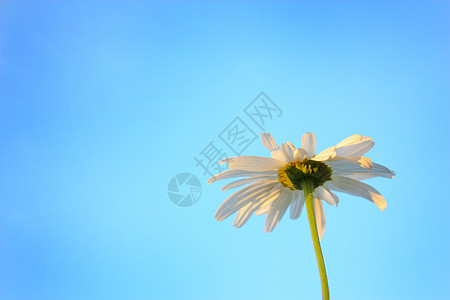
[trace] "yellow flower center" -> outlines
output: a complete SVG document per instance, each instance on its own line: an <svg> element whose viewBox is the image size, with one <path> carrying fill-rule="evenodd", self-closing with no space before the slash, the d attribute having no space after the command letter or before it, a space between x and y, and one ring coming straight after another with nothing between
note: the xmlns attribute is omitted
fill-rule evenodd
<svg viewBox="0 0 450 300"><path fill-rule="evenodd" d="M287 164L281 169L279 170L278 175L279 180L282 185L291 189L292 190L303 190L302 186L306 181L312 184L313 190L322 185L327 181L331 180L332 168L322 162L305 159L300 161L291 162Z"/></svg>

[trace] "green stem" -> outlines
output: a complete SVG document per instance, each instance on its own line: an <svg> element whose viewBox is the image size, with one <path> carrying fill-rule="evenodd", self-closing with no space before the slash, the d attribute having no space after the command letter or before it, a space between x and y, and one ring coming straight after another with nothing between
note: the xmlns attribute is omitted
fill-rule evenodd
<svg viewBox="0 0 450 300"><path fill-rule="evenodd" d="M322 300L329 300L329 292L328 283L324 261L319 239L314 211L313 202L313 198L312 194L313 190L313 186L312 182L303 182L302 187L304 192L309 224L311 232L314 248L319 270L321 282L322 290Z"/></svg>

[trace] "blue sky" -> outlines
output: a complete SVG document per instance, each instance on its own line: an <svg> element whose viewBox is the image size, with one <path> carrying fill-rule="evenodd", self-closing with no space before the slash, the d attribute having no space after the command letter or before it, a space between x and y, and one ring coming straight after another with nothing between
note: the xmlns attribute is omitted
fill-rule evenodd
<svg viewBox="0 0 450 300"><path fill-rule="evenodd" d="M221 183L207 185L202 169L195 165L194 158L212 141L220 142L219 134L238 116L259 135L260 131L243 110L263 90L284 112L265 126L279 143L289 141L299 146L303 132L315 132L321 150L356 132L374 138L376 145L367 156L397 172L397 178L368 180L387 198L388 208L382 212L366 200L341 193L339 208L324 205L327 223L322 243L332 299L443 299L450 296L449 260L449 164L444 154L448 152L450 76L449 2L396 1L358 2L354 1L306 2L276 1L171 2L1 1L0 10L0 298L4 299L320 299L320 281L305 213L296 222L285 217L273 233L264 234L264 218L256 215L241 230L232 227L232 218L217 223L213 214L231 192L220 192ZM172 177L181 172L193 173L203 184L202 196L194 206L180 208L168 199L167 186ZM245 148L244 155L269 155L258 139Z"/></svg>

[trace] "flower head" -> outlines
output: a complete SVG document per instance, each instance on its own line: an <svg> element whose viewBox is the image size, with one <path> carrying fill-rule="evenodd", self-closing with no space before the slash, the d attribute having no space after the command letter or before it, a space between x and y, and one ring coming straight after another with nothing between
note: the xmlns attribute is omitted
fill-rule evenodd
<svg viewBox="0 0 450 300"><path fill-rule="evenodd" d="M301 148L296 149L292 143L283 143L278 146L270 133L262 133L261 138L264 145L271 153L272 158L266 157L248 156L232 157L221 160L220 164L229 163L229 170L211 177L207 183L211 183L220 180L230 178L245 177L225 185L221 190L226 190L247 185L226 199L219 208L215 215L216 219L220 221L237 212L233 226L240 227L245 224L253 214L259 215L266 214L265 232L270 232L277 226L289 206L290 208L290 218L297 219L300 215L305 202L304 187L313 190L313 200L314 212L319 238L323 235L325 227L325 218L322 200L331 205L338 206L339 198L333 191L342 192L361 197L373 202L381 210L386 209L386 202L384 198L376 189L360 181L368 178L377 177L393 178L396 173L383 166L372 162L370 158L362 156L375 145L371 138L355 134L343 140L335 146L330 147L315 155L316 139L314 133L305 133L302 138Z"/></svg>

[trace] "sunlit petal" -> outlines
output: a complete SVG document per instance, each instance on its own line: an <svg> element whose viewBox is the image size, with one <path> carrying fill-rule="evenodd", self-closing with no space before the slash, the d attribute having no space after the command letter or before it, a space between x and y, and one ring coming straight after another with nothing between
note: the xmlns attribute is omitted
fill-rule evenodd
<svg viewBox="0 0 450 300"><path fill-rule="evenodd" d="M316 145L316 138L314 134L312 133L307 133L303 135L302 139L302 143L301 148L305 149L308 153L307 158L310 158L314 156Z"/></svg>
<svg viewBox="0 0 450 300"><path fill-rule="evenodd" d="M261 133L261 137L263 144L267 150L271 151L276 150L277 146L277 145L274 139L270 133Z"/></svg>
<svg viewBox="0 0 450 300"><path fill-rule="evenodd" d="M300 148L296 150L295 149L294 156L294 160L299 161L301 161L307 157L308 153L305 149L301 148Z"/></svg>
<svg viewBox="0 0 450 300"><path fill-rule="evenodd" d="M322 203L320 199L316 197L315 196L313 200L314 212L316 221L317 231L319 236L319 240L321 240L325 230L325 215Z"/></svg>
<svg viewBox="0 0 450 300"><path fill-rule="evenodd" d="M232 169L251 171L264 171L283 168L284 163L276 159L264 157L252 156L241 156L235 158L229 162L229 168Z"/></svg>
<svg viewBox="0 0 450 300"><path fill-rule="evenodd" d="M295 191L293 198L293 200L290 207L290 218L292 219L296 219L300 217L302 210L304 206L305 200L304 193L301 191Z"/></svg>
<svg viewBox="0 0 450 300"><path fill-rule="evenodd" d="M296 150L294 146L290 143L283 143L280 147L280 149L285 157L288 163L294 160L294 153Z"/></svg>
<svg viewBox="0 0 450 300"><path fill-rule="evenodd" d="M270 179L275 179L278 177L275 175L260 175L262 176L257 176L245 178L235 181L225 185L220 189L223 191L224 191L235 188L241 186L251 183L256 182L263 180Z"/></svg>
<svg viewBox="0 0 450 300"><path fill-rule="evenodd" d="M357 140L353 138L346 142L340 145L338 144L335 150L337 156L345 157L350 156L361 156L363 155L371 149L374 145L374 144L373 140L369 137L361 137L361 139Z"/></svg>
<svg viewBox="0 0 450 300"><path fill-rule="evenodd" d="M240 177L257 176L268 175L272 175L277 173L277 170L261 171L254 171L234 170L228 170L213 176L208 180L208 184L221 180L226 179Z"/></svg>
<svg viewBox="0 0 450 300"><path fill-rule="evenodd" d="M353 179L348 178L340 176L333 176L333 180L326 184L329 184L330 188L336 191L347 193L353 195L362 197L371 201L381 210L385 209L387 205L386 201L382 195L374 188L366 184Z"/></svg>
<svg viewBox="0 0 450 300"><path fill-rule="evenodd" d="M272 203L272 205L270 210L267 215L265 225L265 232L269 233L273 231L273 229L277 226L284 215L287 209L291 202L291 199L292 195L287 193L282 193L278 199Z"/></svg>
<svg viewBox="0 0 450 300"><path fill-rule="evenodd" d="M323 187L318 187L316 190L317 197L327 202L328 204L336 206L338 205L339 199L336 195L327 189Z"/></svg>

